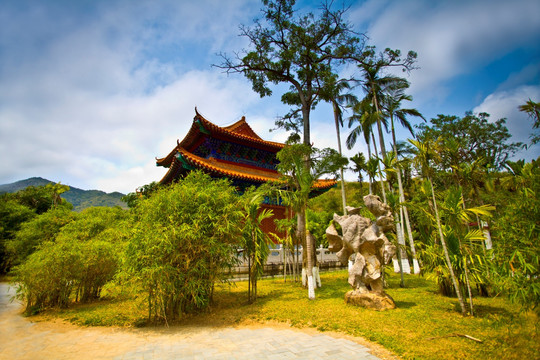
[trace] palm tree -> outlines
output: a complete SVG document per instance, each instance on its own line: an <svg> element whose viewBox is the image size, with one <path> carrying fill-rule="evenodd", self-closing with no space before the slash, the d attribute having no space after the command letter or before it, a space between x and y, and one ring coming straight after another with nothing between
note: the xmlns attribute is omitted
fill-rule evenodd
<svg viewBox="0 0 540 360"><path fill-rule="evenodd" d="M390 75L381 77L381 71L389 65L385 62L372 60L361 64L359 66L363 74L363 88L366 93L364 100L368 101L373 105L375 112L377 128L382 157L386 156L386 150L382 126L384 124L386 128L387 126L382 115L382 107L381 107L384 96L384 92L385 88L394 84L399 83L404 80L399 77Z"/></svg>
<svg viewBox="0 0 540 360"><path fill-rule="evenodd" d="M258 190L249 190L245 195L244 212L244 257L248 257L248 266L249 270L248 283L248 302L253 303L257 297L257 280L264 274L264 266L269 253L269 246L270 240L268 234L262 231L261 227L263 220L270 218L273 214L272 210L266 209L259 211L261 205L266 195L266 188L261 186Z"/></svg>
<svg viewBox="0 0 540 360"><path fill-rule="evenodd" d="M464 301L454 272L452 263L450 259L448 248L444 237L436 199L432 179L432 171L431 164L435 155L434 151L436 143L428 142L423 143L417 140L409 139L409 141L415 148L415 156L414 160L417 166L420 170L423 178L427 180L430 187L439 237L444 252L445 258L452 282L459 301L462 314L465 315L466 309Z"/></svg>
<svg viewBox="0 0 540 360"><path fill-rule="evenodd" d="M404 90L409 87L409 83L404 78L388 86L386 90L386 94L383 105L386 112L390 119L393 149L397 160L399 164L397 144L395 132L394 117L414 136L413 129L407 119L408 116L414 116L419 117L425 120L418 110L414 109L405 109L401 108L401 102L405 100L412 101L412 96L404 94ZM399 201L402 203L400 213L403 213L403 217L405 221L413 259L413 270L416 275L420 272L419 264L417 259L415 245L407 207L404 205L405 199L401 175L401 169L398 165L397 173L399 196Z"/></svg>
<svg viewBox="0 0 540 360"><path fill-rule="evenodd" d="M379 168L379 160L376 158L371 158L367 161L366 166L366 172L368 175L369 180L370 178L369 185L369 191L370 195L374 193L372 186L372 182L373 184L376 175L377 175Z"/></svg>
<svg viewBox="0 0 540 360"><path fill-rule="evenodd" d="M342 80L335 82L328 85L327 92L320 97L328 101L332 104L337 137L338 149L339 154L342 156L342 149L341 144L340 129L343 125L343 107L348 106L358 101L357 98L353 95L349 93L341 93L344 91L350 90L350 85L348 81ZM347 206L346 196L344 174L343 168L340 169L341 181L341 190L342 198L343 214L347 215L346 204Z"/></svg>
<svg viewBox="0 0 540 360"><path fill-rule="evenodd" d="M380 114L374 111L374 107L370 100L366 99L355 103L352 108L353 114L349 119L349 128L351 128L356 121L358 124L351 132L348 137L346 143L348 148L351 149L354 145L359 135L363 132L364 138L368 148L368 156L371 160L372 156L376 157L378 153L377 146L372 128L374 124L381 121ZM381 190L384 202L386 202L386 194L383 182L382 170L379 165L379 176L381 184ZM374 154L371 153L370 144L373 144L374 150Z"/></svg>
<svg viewBox="0 0 540 360"><path fill-rule="evenodd" d="M359 182L363 183L363 178L362 171L366 171L366 159L363 153L359 153L350 158L354 165L354 167L349 168L358 174L358 178Z"/></svg>
<svg viewBox="0 0 540 360"><path fill-rule="evenodd" d="M533 120L534 121L533 128L539 128L540 126L540 102L536 102L532 101L529 97L529 100L524 104L519 106L518 109L523 112L527 113Z"/></svg>
<svg viewBox="0 0 540 360"><path fill-rule="evenodd" d="M537 129L540 128L540 102L535 102L530 99L524 104L519 106L518 109L523 112L527 113L533 121L533 129ZM538 132L530 134L531 142L531 146L539 142L540 142L540 134Z"/></svg>
<svg viewBox="0 0 540 360"><path fill-rule="evenodd" d="M457 239L459 254L463 268L463 273L469 299L470 309L471 315L474 315L474 308L470 283L470 276L469 263L474 265L475 253L473 250L472 241L484 241L484 235L481 229L470 229L468 224L472 221L471 215L478 216L490 217L494 207L489 205L483 205L476 207L466 208L463 196L463 191L461 187L452 187L448 192L444 202L441 207L441 211L444 215L448 233ZM468 245L464 244L464 240L468 240Z"/></svg>

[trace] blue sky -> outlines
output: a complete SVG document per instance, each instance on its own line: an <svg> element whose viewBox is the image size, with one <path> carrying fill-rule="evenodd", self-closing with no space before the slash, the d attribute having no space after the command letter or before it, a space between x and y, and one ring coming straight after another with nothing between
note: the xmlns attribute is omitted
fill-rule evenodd
<svg viewBox="0 0 540 360"><path fill-rule="evenodd" d="M247 46L246 40L238 36L238 25L249 25L259 16L260 2L255 0L53 1L0 0L0 168L0 183L7 183L33 176L40 176L80 188L127 192L162 177L166 170L155 166L155 157L165 156L188 131L196 107L210 120L219 125L229 125L243 116L264 139L284 142L287 136L283 131L273 131L275 118L286 113L288 108L279 103L279 90L270 98L260 98L241 75L226 75L210 65L221 62L216 53L237 51ZM410 104L430 119L438 114L463 115L466 111L489 112L493 120L505 117L514 141L528 142L532 121L516 109L528 99L540 100L540 0L481 0L463 1L407 0L349 1L348 19L357 31L368 34L368 43L382 49L388 47L418 52L418 67L408 76L414 101ZM313 115L312 139L317 147L336 146L330 105L321 104ZM528 159L539 157L539 146L521 152L517 157ZM319 2L301 1L298 7L311 8ZM360 143L346 155L367 151ZM404 140L408 135L402 131L398 136ZM354 174L347 174L347 180L355 180Z"/></svg>

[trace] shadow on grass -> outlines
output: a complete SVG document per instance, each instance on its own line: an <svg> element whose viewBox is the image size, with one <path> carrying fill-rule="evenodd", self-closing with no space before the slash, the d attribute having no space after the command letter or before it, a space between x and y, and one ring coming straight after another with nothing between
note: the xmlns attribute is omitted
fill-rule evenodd
<svg viewBox="0 0 540 360"><path fill-rule="evenodd" d="M402 309L409 309L417 306L417 303L404 301L395 301L396 307Z"/></svg>
<svg viewBox="0 0 540 360"><path fill-rule="evenodd" d="M344 299L344 297L347 291L351 290L351 288L349 287L344 289L343 287L332 287L328 286L322 288L318 290L317 296L321 299Z"/></svg>
<svg viewBox="0 0 540 360"><path fill-rule="evenodd" d="M505 319L509 321L515 321L515 319L517 314L505 308L501 307L478 304L473 299L474 313L474 317L479 318L491 318L496 317L500 319ZM457 299L453 298L452 301L452 312L461 313L461 308ZM470 315L470 305L467 299L463 299L466 301L465 306L467 314Z"/></svg>
<svg viewBox="0 0 540 360"><path fill-rule="evenodd" d="M405 287L406 288L414 289L431 288L435 290L432 283L423 277L419 275L412 275L406 274L404 279ZM386 278L390 288L400 288L399 284L400 280L399 274L394 274Z"/></svg>
<svg viewBox="0 0 540 360"><path fill-rule="evenodd" d="M507 310L507 309L501 307L497 307L486 305L475 304L474 308L475 312L475 316L481 318L490 318L494 316L499 316L514 319L516 314Z"/></svg>

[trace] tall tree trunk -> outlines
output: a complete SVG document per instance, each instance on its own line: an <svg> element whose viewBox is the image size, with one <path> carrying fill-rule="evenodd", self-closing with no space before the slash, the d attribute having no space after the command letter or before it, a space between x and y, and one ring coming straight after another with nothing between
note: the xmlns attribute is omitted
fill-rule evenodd
<svg viewBox="0 0 540 360"><path fill-rule="evenodd" d="M456 292L461 309L462 314L465 315L466 313L466 309L462 294L461 293L453 268L449 255L448 250L445 239L443 234L439 216L438 211L433 184L430 177L427 178L431 187L432 197L435 213L439 235L440 240L442 245L445 257L450 274L453 285Z"/></svg>
<svg viewBox="0 0 540 360"><path fill-rule="evenodd" d="M383 202L385 203L387 202L386 195L382 173L381 167L380 164L380 160L378 163L378 167L380 180L381 190L383 198ZM373 146L374 146L376 156L378 153L377 146L376 146L374 134L372 133Z"/></svg>
<svg viewBox="0 0 540 360"><path fill-rule="evenodd" d="M340 136L339 119L339 115L338 110L337 108L336 110L337 104L333 103L334 110L334 114L336 130L338 147L338 151L341 156L342 156L342 150ZM340 168L341 182L341 193L342 197L343 215L347 215L346 205L347 205L346 197L345 184L344 175L344 171L343 167Z"/></svg>
<svg viewBox="0 0 540 360"><path fill-rule="evenodd" d="M252 284L251 271L251 255L248 255L248 303L251 303L251 288Z"/></svg>
<svg viewBox="0 0 540 360"><path fill-rule="evenodd" d="M474 315L474 307L473 303L471 287L470 286L468 266L468 261L467 256L463 256L465 252L462 246L462 242L461 241L460 236L458 237L459 241L459 248L461 253L463 257L464 265L464 269L466 284L469 300L470 312L473 317ZM462 204L462 208L465 213L466 209L465 199L463 195L463 189L461 186L461 198L463 199ZM468 222L467 222L466 226L467 228L467 232L471 231L470 230L470 226Z"/></svg>
<svg viewBox="0 0 540 360"><path fill-rule="evenodd" d="M382 157L384 158L386 155L386 150L384 142L384 136L382 130L382 126L380 118L381 114L379 110L378 102L374 91L373 100L377 115L377 124L379 139L380 144L381 148Z"/></svg>
<svg viewBox="0 0 540 360"><path fill-rule="evenodd" d="M404 215L405 223L407 230L411 252L413 259L413 274L420 274L420 269L416 254L415 246L407 208L404 204L405 200L400 166L398 165L396 170L397 170L399 197L400 203L402 203L401 207ZM391 127L393 146L393 150L397 160L399 160L397 149L397 143L395 134L395 130L393 117L392 113L390 117L391 123Z"/></svg>
<svg viewBox="0 0 540 360"><path fill-rule="evenodd" d="M311 237L306 237L306 216L305 218L306 207L304 204L301 209L299 214L297 214L298 222L298 228L300 237L305 240L306 247L305 251L307 256L306 260L307 266L306 272L307 274L308 298L311 299L315 299L315 295L313 275L313 263L311 255L313 251L313 245L311 241Z"/></svg>
<svg viewBox="0 0 540 360"><path fill-rule="evenodd" d="M414 274L419 274L420 272L420 267L417 256L416 255L415 245L410 222L407 207L403 204L404 218L408 236L411 249L411 253L413 258L413 270ZM405 201L404 196L400 201L404 202Z"/></svg>
<svg viewBox="0 0 540 360"><path fill-rule="evenodd" d="M285 283L286 281L286 272L287 264L286 247L286 243L285 241L282 247L282 255L283 273L283 277Z"/></svg>
<svg viewBox="0 0 540 360"><path fill-rule="evenodd" d="M403 207L400 207L400 227L402 242L403 249L402 254L402 266L404 273L410 274L411 272L410 265L408 257L406 250L405 229L404 228L404 216Z"/></svg>
<svg viewBox="0 0 540 360"><path fill-rule="evenodd" d="M304 100L302 105L303 125L303 141L304 145L311 146L310 135L310 116L311 102ZM311 237L306 238L306 204L303 204L299 214L298 215L298 227L301 235L301 239L306 241L306 250L310 255L314 246ZM315 299L315 294L312 269L313 265L312 261L312 257L308 255L307 262L307 269L306 269L308 280L308 299ZM311 161L308 157L305 162L306 172L311 173ZM308 88L307 95L307 99L311 99L311 92Z"/></svg>
<svg viewBox="0 0 540 360"><path fill-rule="evenodd" d="M465 257L463 261L464 261L465 278L469 299L470 312L473 317L474 315L474 310L472 294L468 273L468 267L467 263L468 261L466 257Z"/></svg>
<svg viewBox="0 0 540 360"><path fill-rule="evenodd" d="M403 271L402 254L403 249L402 248L402 244L400 238L402 239L403 238L403 234L401 229L401 225L399 221L399 216L398 218L397 213L394 213L395 222L398 247L396 252L398 259L398 263L400 275L400 287L403 288L405 287Z"/></svg>
<svg viewBox="0 0 540 360"><path fill-rule="evenodd" d="M341 184L341 192L342 198L343 214L346 215L347 215L347 211L346 207L347 207L346 193L344 175L344 171L343 167L340 168Z"/></svg>
<svg viewBox="0 0 540 360"><path fill-rule="evenodd" d="M373 179L370 174L368 174L369 184L369 194L372 195L373 193ZM366 141L366 143L368 151L368 160L371 159L372 154L371 153L371 147L369 141Z"/></svg>

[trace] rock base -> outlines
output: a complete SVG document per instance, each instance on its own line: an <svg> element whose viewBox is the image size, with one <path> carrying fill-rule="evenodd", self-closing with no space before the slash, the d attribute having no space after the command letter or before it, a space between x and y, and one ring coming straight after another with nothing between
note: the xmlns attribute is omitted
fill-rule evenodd
<svg viewBox="0 0 540 360"><path fill-rule="evenodd" d="M389 295L385 293L363 292L352 290L345 293L345 303L370 309L375 310L382 311L390 309L394 309L396 306L393 299Z"/></svg>

